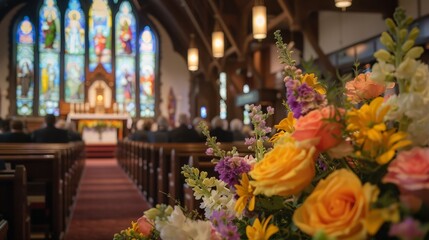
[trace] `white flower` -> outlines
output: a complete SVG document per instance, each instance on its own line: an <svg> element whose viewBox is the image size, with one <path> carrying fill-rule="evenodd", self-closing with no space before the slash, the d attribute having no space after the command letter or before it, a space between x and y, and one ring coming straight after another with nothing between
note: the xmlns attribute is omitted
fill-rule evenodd
<svg viewBox="0 0 429 240"><path fill-rule="evenodd" d="M408 79L408 80L412 79L413 76L419 64L418 63L415 59L410 58L406 58L398 67L396 70L396 77L399 79Z"/></svg>
<svg viewBox="0 0 429 240"><path fill-rule="evenodd" d="M374 64L372 73L371 74L371 79L380 84L385 84L388 76L392 75L395 69L395 68L392 64L388 64L385 62L381 61L375 64Z"/></svg>
<svg viewBox="0 0 429 240"><path fill-rule="evenodd" d="M167 221L156 220L156 228L160 233L161 239L166 240L187 240L191 239L200 240L209 240L211 233L211 223L208 221L204 221L198 220L196 221L186 218L179 206L175 206L174 210L170 216L168 217Z"/></svg>
<svg viewBox="0 0 429 240"><path fill-rule="evenodd" d="M428 65L427 65L423 63L419 62L417 68L416 68L412 78L411 79L410 87L410 91L414 92L418 92L421 93L423 98L424 98L425 102L429 101L429 70Z"/></svg>
<svg viewBox="0 0 429 240"><path fill-rule="evenodd" d="M408 127L408 131L407 131L410 137L409 139L413 142L414 145L419 146L425 146L429 144L429 114L425 117L420 119L414 119Z"/></svg>

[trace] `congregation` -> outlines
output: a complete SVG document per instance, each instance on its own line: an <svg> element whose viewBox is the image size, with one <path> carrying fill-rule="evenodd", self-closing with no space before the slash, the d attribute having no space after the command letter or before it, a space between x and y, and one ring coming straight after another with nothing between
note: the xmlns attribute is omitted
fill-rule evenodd
<svg viewBox="0 0 429 240"><path fill-rule="evenodd" d="M199 117L195 118L191 122L188 115L183 113L178 116L178 126L174 128L170 128L167 118L163 116L159 116L156 122L154 122L150 119L141 119L137 121L135 131L129 135L128 139L134 141L138 141L154 143L174 142L179 143L205 142L206 138L201 131L200 126L202 123L210 129L210 136L216 137L218 142L225 142L244 141L246 137L250 137L250 126L244 125L242 121L238 119L234 119L229 123L225 120L217 116L213 118L210 124L205 120Z"/></svg>

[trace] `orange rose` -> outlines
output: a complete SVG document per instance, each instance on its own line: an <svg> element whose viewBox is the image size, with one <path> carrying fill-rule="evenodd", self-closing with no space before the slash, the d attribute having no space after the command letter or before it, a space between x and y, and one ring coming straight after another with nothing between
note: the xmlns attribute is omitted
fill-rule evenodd
<svg viewBox="0 0 429 240"><path fill-rule="evenodd" d="M262 194L268 196L277 195L284 196L288 196L299 193L310 184L315 175L315 163L314 158L315 152L315 148L312 144L298 143L285 132L285 136L279 139L277 143L272 150L265 155L263 159L255 164L253 169L250 173L253 180L249 183L255 187L253 195Z"/></svg>
<svg viewBox="0 0 429 240"><path fill-rule="evenodd" d="M137 224L138 230L136 230L145 236L149 236L151 233L153 229L153 226L154 224L144 216L137 220Z"/></svg>
<svg viewBox="0 0 429 240"><path fill-rule="evenodd" d="M385 86L378 84L371 79L370 78L370 73L365 74L359 74L354 80L347 82L345 86L346 90L346 95L350 102L354 104L358 104L364 100L369 100L376 97L380 96L385 90Z"/></svg>
<svg viewBox="0 0 429 240"><path fill-rule="evenodd" d="M295 127L295 131L292 136L297 140L301 141L313 139L318 139L318 144L316 145L316 149L321 152L323 152L331 148L336 146L342 142L341 133L343 129L343 125L339 123L340 117L338 113L342 115L345 111L342 109L337 109L332 106L329 106L322 109L317 109L312 111L308 114L298 119Z"/></svg>
<svg viewBox="0 0 429 240"><path fill-rule="evenodd" d="M378 193L377 187L366 183L363 187L359 178L351 172L345 169L340 169L329 175L325 180L321 180L311 194L299 208L295 212L293 216L293 221L297 227L305 233L312 236L322 230L327 236L335 238L339 240L344 239L366 239L367 231L365 227L365 219L369 213L369 208L371 203L376 200Z"/></svg>

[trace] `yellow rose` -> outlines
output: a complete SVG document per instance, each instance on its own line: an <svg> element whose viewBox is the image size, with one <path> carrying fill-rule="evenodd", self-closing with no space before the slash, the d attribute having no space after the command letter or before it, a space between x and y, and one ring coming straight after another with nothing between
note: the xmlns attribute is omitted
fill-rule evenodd
<svg viewBox="0 0 429 240"><path fill-rule="evenodd" d="M301 142L295 142L286 132L285 137L282 137L270 152L265 155L263 159L255 164L253 169L250 173L253 180L249 183L255 187L254 195L261 194L268 196L276 195L287 196L299 193L310 184L315 175L315 167L314 156L316 151L314 146L309 144L305 144Z"/></svg>
<svg viewBox="0 0 429 240"><path fill-rule="evenodd" d="M330 237L334 237L338 240L342 239L353 240L366 239L367 231L364 224L366 218L369 214L370 203L376 200L378 193L378 188L368 183L362 186L360 179L353 173L345 169L341 169L334 172L328 176L325 180L321 180L311 194L299 208L295 212L293 216L293 221L300 230L312 236L321 230Z"/></svg>

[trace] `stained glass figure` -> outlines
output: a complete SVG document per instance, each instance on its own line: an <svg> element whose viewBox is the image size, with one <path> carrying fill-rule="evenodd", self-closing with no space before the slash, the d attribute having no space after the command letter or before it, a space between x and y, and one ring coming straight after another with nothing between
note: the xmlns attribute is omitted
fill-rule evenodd
<svg viewBox="0 0 429 240"><path fill-rule="evenodd" d="M116 102L119 104L125 105L125 109L134 117L136 112L135 96L136 74L135 70L136 34L136 21L130 4L127 0L121 3L121 5L115 19L115 27L116 32L115 36L116 44L115 48L116 60Z"/></svg>
<svg viewBox="0 0 429 240"><path fill-rule="evenodd" d="M42 115L50 114L54 114L58 115L59 111L58 107L59 95L59 55L56 53L47 52L45 53L40 53L40 62L39 60L40 68L40 74L39 97L39 114Z"/></svg>
<svg viewBox="0 0 429 240"><path fill-rule="evenodd" d="M84 55L80 55L66 54L65 59L65 102L84 102L85 97L84 92L84 61L85 63Z"/></svg>
<svg viewBox="0 0 429 240"><path fill-rule="evenodd" d="M85 16L78 0L70 0L68 8L65 14L65 52L71 54L85 54Z"/></svg>
<svg viewBox="0 0 429 240"><path fill-rule="evenodd" d="M102 64L106 71L110 73L112 70L111 58L112 40L111 33L112 35L112 22L111 11L108 5L107 0L94 0L89 12L89 70L92 71L95 69L98 64Z"/></svg>
<svg viewBox="0 0 429 240"><path fill-rule="evenodd" d="M80 5L79 0L69 0L69 6L65 14L66 15L65 22L65 63L65 102L84 102L85 97L84 94L84 66L85 60L84 56L85 52L85 16Z"/></svg>
<svg viewBox="0 0 429 240"><path fill-rule="evenodd" d="M149 26L145 26L142 33L140 37L140 89L140 113L141 117L154 117L155 113L155 63L156 43L156 39L154 34Z"/></svg>
<svg viewBox="0 0 429 240"><path fill-rule="evenodd" d="M127 55L135 55L136 33L136 23L134 15L133 15L131 6L129 2L125 1L120 5L119 13L118 11L115 21L116 31L116 54Z"/></svg>
<svg viewBox="0 0 429 240"><path fill-rule="evenodd" d="M45 0L40 10L39 15L39 47L40 51L50 51L48 50L59 51L60 49L60 35L61 31L60 26L60 20L61 16L55 0Z"/></svg>
<svg viewBox="0 0 429 240"><path fill-rule="evenodd" d="M55 0L45 0L39 12L39 17L40 21L39 28L39 101L39 115L52 114L59 114L59 78L60 80L59 70L61 42L61 38L60 34L61 30L60 23L61 16Z"/></svg>
<svg viewBox="0 0 429 240"><path fill-rule="evenodd" d="M34 53L35 33L33 25L30 21L28 16L25 16L21 22L18 25L16 36L17 38L17 48L16 67L17 65L16 74L16 97L17 115L31 115L33 111L34 81Z"/></svg>
<svg viewBox="0 0 429 240"><path fill-rule="evenodd" d="M116 58L116 100L118 104L125 106L126 111L133 116L135 116L135 90L135 61L133 58L121 57L120 56Z"/></svg>

